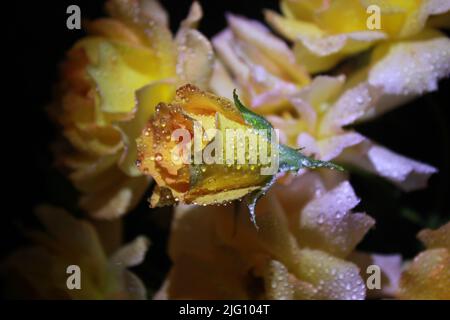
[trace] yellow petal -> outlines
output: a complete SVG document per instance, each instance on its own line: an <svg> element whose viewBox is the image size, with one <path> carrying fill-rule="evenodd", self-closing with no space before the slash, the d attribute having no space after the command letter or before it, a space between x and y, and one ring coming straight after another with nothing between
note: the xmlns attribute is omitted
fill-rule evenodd
<svg viewBox="0 0 450 320"><path fill-rule="evenodd" d="M157 61L151 51L140 48L123 45L116 45L106 42L99 43L99 61L98 65L88 67L88 73L93 78L96 83L100 98L100 109L105 112L118 113L128 113L132 111L135 106L135 91L147 84L157 76L157 71L155 65Z"/></svg>
<svg viewBox="0 0 450 320"><path fill-rule="evenodd" d="M403 273L400 282L400 286L399 297L403 299L415 299L450 300L450 254L448 249L430 249L419 254L407 267Z"/></svg>
<svg viewBox="0 0 450 320"><path fill-rule="evenodd" d="M318 27L312 23L305 22L300 20L296 20L291 18L285 18L278 14L270 10L265 10L265 17L267 21L271 26L285 37L292 41L297 40L299 35L319 37L324 35L324 32Z"/></svg>
<svg viewBox="0 0 450 320"><path fill-rule="evenodd" d="M138 157L136 140L142 132L150 117L154 114L156 106L161 102L165 102L167 103L172 100L175 93L175 88L173 84L161 82L155 82L144 87L136 92L137 102L136 109L134 113L133 119L118 124L119 127L122 133L122 138L124 142L125 146L124 152L119 163L119 167L127 174L131 176L139 176L141 173L136 166L136 161Z"/></svg>
<svg viewBox="0 0 450 320"><path fill-rule="evenodd" d="M100 219L114 219L133 209L137 204L148 187L149 181L147 177L139 177L131 178L122 173L118 180L113 183L109 183L106 187L99 190L83 194L80 200L80 206L87 211L94 217Z"/></svg>
<svg viewBox="0 0 450 320"><path fill-rule="evenodd" d="M212 73L214 61L214 56L212 46L205 36L196 30L188 29L177 36L178 51L177 72L179 78L180 84L190 83L198 86L203 89L207 90Z"/></svg>
<svg viewBox="0 0 450 320"><path fill-rule="evenodd" d="M360 300L364 299L366 290L357 266L352 263L339 259L322 251L302 249L299 254L298 260L299 264L295 272L296 276L313 285L317 292L314 298L319 299L346 300Z"/></svg>
<svg viewBox="0 0 450 320"><path fill-rule="evenodd" d="M143 45L142 40L131 30L123 23L118 20L109 18L100 18L88 23L87 26L87 30L89 34L123 42L135 45Z"/></svg>
<svg viewBox="0 0 450 320"><path fill-rule="evenodd" d="M418 235L418 237L425 245L428 249L441 248L446 248L450 250L450 222L446 224L435 230L426 229L421 231Z"/></svg>

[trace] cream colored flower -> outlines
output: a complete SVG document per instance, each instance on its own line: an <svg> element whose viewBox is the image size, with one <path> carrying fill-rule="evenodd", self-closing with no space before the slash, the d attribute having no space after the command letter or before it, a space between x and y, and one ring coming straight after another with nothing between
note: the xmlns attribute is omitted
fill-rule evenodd
<svg viewBox="0 0 450 320"><path fill-rule="evenodd" d="M176 209L170 241L169 252L173 265L165 284L155 298L182 299L350 299L364 299L366 290L357 266L345 260L365 234L374 225L374 220L363 213L352 213L351 209L355 207L359 201L349 183L339 174L322 175L311 171L304 176L293 179L288 185L276 184L257 206L256 220L260 228L256 230L249 220L245 211L238 208L234 215L231 207L203 207L181 206Z"/></svg>
<svg viewBox="0 0 450 320"><path fill-rule="evenodd" d="M395 1L371 0L282 0L281 5L282 16L272 11L266 11L266 18L270 25L288 39L295 42L295 50L297 58L309 71L314 73L328 70L344 59L368 49L380 42L405 39L417 35L426 27L427 21L430 17L443 14L450 10L450 2L440 0L420 0L416 1L404 0ZM373 12L366 11L374 6L379 7L379 28L369 26ZM441 22L437 21L430 25L443 26Z"/></svg>
<svg viewBox="0 0 450 320"><path fill-rule="evenodd" d="M370 56L369 63L349 75L349 87L362 81L381 90L380 98L371 112L366 114L363 118L369 118L390 110L423 94L437 90L439 81L450 76L450 39L440 32L433 30L426 30L418 35L403 41L382 43L375 48Z"/></svg>
<svg viewBox="0 0 450 320"><path fill-rule="evenodd" d="M132 209L141 198L149 183L148 178L141 175L135 164L137 153L135 141L158 103L172 100L177 86L189 82L206 89L212 72L213 60L212 47L204 36L194 29L202 15L200 6L194 2L188 15L174 38L170 32L166 13L156 0L109 0L106 6L111 17L98 19L87 24L88 36L78 41L68 53L62 67L62 72L56 98L50 111L51 115L61 127L63 136L55 148L56 161L62 167L81 194L80 206L95 218L115 218Z"/></svg>
<svg viewBox="0 0 450 320"><path fill-rule="evenodd" d="M317 76L310 85L302 89L295 95L291 96L290 100L295 109L294 116L290 112L280 116L269 116L268 118L276 128L280 130L285 143L293 147L302 147L304 153L328 161L335 158L339 161L356 166L379 175L391 181L405 190L412 190L424 187L429 176L436 172L435 168L417 161L406 158L375 143L351 129L344 128L354 123L359 119L374 112L382 94L381 90L365 82L361 83L345 91L345 77Z"/></svg>
<svg viewBox="0 0 450 320"><path fill-rule="evenodd" d="M146 299L146 288L138 277L126 269L138 265L143 261L148 245L148 240L142 236L127 244L108 257L95 228L88 221L76 219L62 209L46 206L37 208L37 216L46 231L29 231L28 235L33 242L31 246L17 250L7 258L1 265L2 276L7 284L11 281L12 286L9 292L13 298L56 299ZM70 275L66 273L67 268L72 265L79 266L81 273L81 289L68 290L67 280Z"/></svg>

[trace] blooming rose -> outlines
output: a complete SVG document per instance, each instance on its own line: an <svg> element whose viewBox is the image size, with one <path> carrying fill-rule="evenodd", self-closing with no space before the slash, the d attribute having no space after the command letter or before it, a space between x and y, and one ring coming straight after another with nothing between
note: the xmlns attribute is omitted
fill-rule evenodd
<svg viewBox="0 0 450 320"><path fill-rule="evenodd" d="M282 16L272 11L266 11L266 19L279 33L295 43L295 50L298 60L306 67L309 72L321 72L329 69L348 56L354 55L368 49L377 43L389 40L401 40L417 35L426 27L428 19L432 16L443 14L450 10L450 5L449 1L429 0L411 1L407 0L397 1L371 0L281 0L281 6ZM368 13L368 9L375 7L379 8L379 26L370 29L372 11ZM442 26L441 21L436 21L432 26Z"/></svg>
<svg viewBox="0 0 450 320"><path fill-rule="evenodd" d="M341 174L322 174L317 171L294 178L287 186L277 182L256 207L256 219L260 230L255 229L240 208L220 207L213 210L209 207L181 206L176 208L169 245L169 254L173 262L173 266L163 287L155 298L184 299L364 299L366 292L358 267L347 260L357 244L374 224L374 220L365 214L350 212L359 201L350 185Z"/></svg>
<svg viewBox="0 0 450 320"><path fill-rule="evenodd" d="M292 147L302 147L305 154L314 155L319 159L328 161L334 159L342 163L347 163L382 176L407 191L417 189L425 186L429 176L437 171L436 169L428 165L402 156L373 142L357 132L347 127L375 111L381 95L379 88L363 82L349 89L345 89L345 77L317 76L310 85L302 89L295 95L291 96L290 100L296 111L295 115L287 114L268 116L269 120L280 132L282 142Z"/></svg>

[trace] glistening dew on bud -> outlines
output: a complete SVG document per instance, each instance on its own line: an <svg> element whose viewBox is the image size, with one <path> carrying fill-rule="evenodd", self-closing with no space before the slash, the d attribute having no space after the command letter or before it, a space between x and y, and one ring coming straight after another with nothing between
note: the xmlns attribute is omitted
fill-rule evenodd
<svg viewBox="0 0 450 320"><path fill-rule="evenodd" d="M137 142L138 148L137 165L141 172L154 178L157 185L150 201L152 207L173 204L177 202L202 205L221 204L246 197L252 220L255 224L254 209L256 202L269 188L273 183L277 174L284 172L296 172L302 168L326 168L342 170L342 168L329 162L314 160L287 146L278 144L272 125L264 118L245 108L234 91L234 104L228 100L203 91L192 85L185 85L177 90L175 99L169 104L160 103Z"/></svg>

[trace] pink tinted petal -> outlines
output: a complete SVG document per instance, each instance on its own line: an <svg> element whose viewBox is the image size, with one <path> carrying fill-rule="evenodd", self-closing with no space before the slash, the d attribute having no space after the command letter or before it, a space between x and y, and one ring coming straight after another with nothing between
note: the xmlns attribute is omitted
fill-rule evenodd
<svg viewBox="0 0 450 320"><path fill-rule="evenodd" d="M361 240L368 230L374 225L375 221L370 217L363 213L355 213L353 214L349 211L354 208L359 202L349 182L345 181L332 190L322 196L312 200L303 209L300 219L300 227L299 236L300 242L309 247L323 250L339 256L344 257L350 253Z"/></svg>
<svg viewBox="0 0 450 320"><path fill-rule="evenodd" d="M377 100L378 94L379 94L377 89L365 83L363 83L344 92L338 100L325 115L322 121L320 130L323 135L331 134L339 130L344 126L351 124L370 111L374 106Z"/></svg>
<svg viewBox="0 0 450 320"><path fill-rule="evenodd" d="M409 191L426 187L427 181L430 175L437 172L437 169L429 165L404 157L385 148L373 145L368 152L368 158L376 172L382 176L392 181L397 184L406 191Z"/></svg>
<svg viewBox="0 0 450 320"><path fill-rule="evenodd" d="M426 187L427 181L431 174L436 173L437 169L429 165L407 158L385 148L374 144L367 139L365 142L343 153L341 159L342 161L347 162L371 172L375 173L389 180L405 191L412 191Z"/></svg>
<svg viewBox="0 0 450 320"><path fill-rule="evenodd" d="M297 145L299 148L303 148L301 152L307 155L315 155L320 156L320 150L314 137L307 133L301 133L297 138Z"/></svg>
<svg viewBox="0 0 450 320"><path fill-rule="evenodd" d="M390 298L395 297L398 291L400 278L402 269L402 257L398 254L375 254L360 252L355 252L350 255L349 260L354 262L360 267L363 278L366 283L369 277L375 273L371 272L367 272L369 266L374 265L379 267L381 272L381 288L366 289L368 298Z"/></svg>
<svg viewBox="0 0 450 320"><path fill-rule="evenodd" d="M325 161L329 161L337 157L347 148L358 144L362 142L365 138L361 135L355 132L349 132L333 136L329 138L318 141L318 146L320 154L320 159Z"/></svg>

